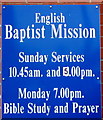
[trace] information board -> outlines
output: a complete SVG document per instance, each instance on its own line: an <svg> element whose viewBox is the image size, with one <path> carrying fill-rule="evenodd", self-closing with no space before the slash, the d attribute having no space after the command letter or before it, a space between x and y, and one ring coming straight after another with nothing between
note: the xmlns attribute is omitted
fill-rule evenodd
<svg viewBox="0 0 103 120"><path fill-rule="evenodd" d="M66 120L70 118L101 118L101 90L100 85L101 81L100 74L100 32L99 5L3 5L2 8L2 48L2 68L3 72L2 91L3 96L2 101L2 117L5 118L66 118Z"/></svg>

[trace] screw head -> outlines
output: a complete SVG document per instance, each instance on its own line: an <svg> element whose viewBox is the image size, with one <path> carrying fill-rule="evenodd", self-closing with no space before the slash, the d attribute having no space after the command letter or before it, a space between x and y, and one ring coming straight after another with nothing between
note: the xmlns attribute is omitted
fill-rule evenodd
<svg viewBox="0 0 103 120"><path fill-rule="evenodd" d="M4 5L3 9L7 8L5 7Z"/></svg>
<svg viewBox="0 0 103 120"><path fill-rule="evenodd" d="M52 6L49 7L52 8Z"/></svg>

